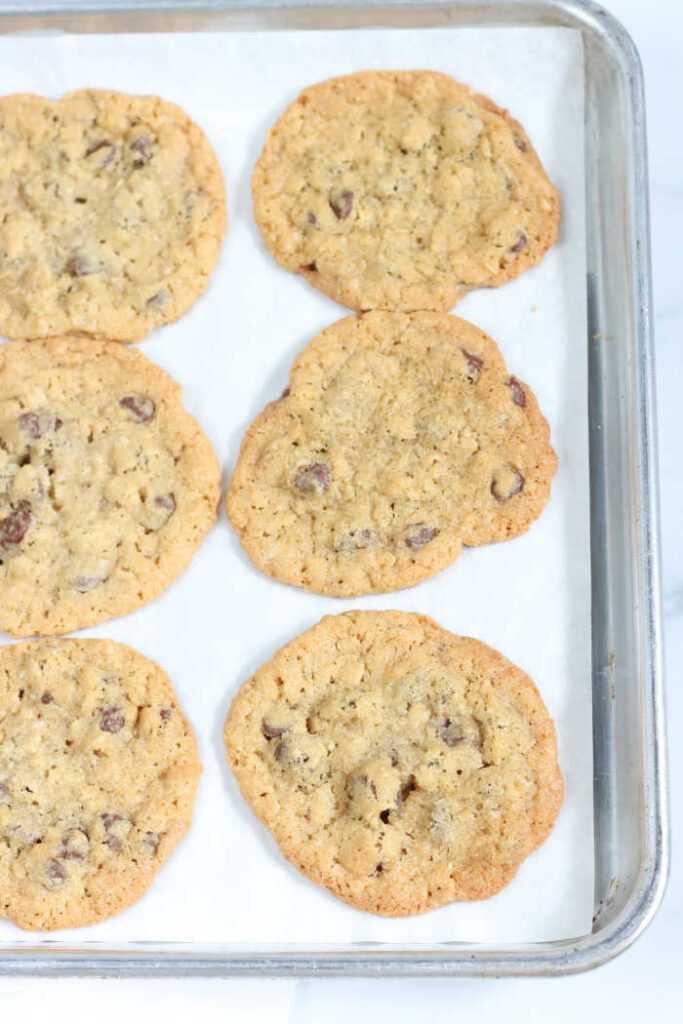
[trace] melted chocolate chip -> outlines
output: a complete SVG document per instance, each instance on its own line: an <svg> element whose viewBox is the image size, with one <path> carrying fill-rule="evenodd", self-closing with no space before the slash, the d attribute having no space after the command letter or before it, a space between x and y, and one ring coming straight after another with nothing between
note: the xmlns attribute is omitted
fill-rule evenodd
<svg viewBox="0 0 683 1024"><path fill-rule="evenodd" d="M441 714L437 720L437 731L439 736L447 746L452 748L457 746L465 740L465 734L461 724L455 722L449 717Z"/></svg>
<svg viewBox="0 0 683 1024"><path fill-rule="evenodd" d="M104 732L115 734L119 732L125 726L125 717L118 705L102 710L101 716L100 729Z"/></svg>
<svg viewBox="0 0 683 1024"><path fill-rule="evenodd" d="M405 543L408 548L412 550L421 548L434 539L439 534L440 530L423 523L408 525L405 539Z"/></svg>
<svg viewBox="0 0 683 1024"><path fill-rule="evenodd" d="M460 348L467 365L467 370L468 376L473 383L476 382L483 368L484 364L482 359L464 348Z"/></svg>
<svg viewBox="0 0 683 1024"><path fill-rule="evenodd" d="M354 197L354 193L348 190L344 190L337 193L333 193L329 198L329 204L337 219L344 220L348 218L353 208Z"/></svg>
<svg viewBox="0 0 683 1024"><path fill-rule="evenodd" d="M4 548L21 542L31 525L32 515L30 503L25 500L18 502L16 508L0 521L0 548Z"/></svg>
<svg viewBox="0 0 683 1024"><path fill-rule="evenodd" d="M320 462L314 462L299 469L294 478L294 484L297 489L303 493L317 493L328 490L330 484L331 476L329 467L325 464Z"/></svg>
<svg viewBox="0 0 683 1024"><path fill-rule="evenodd" d="M49 691L45 691L41 696L40 700L43 705L48 705L54 702L54 697Z"/></svg>
<svg viewBox="0 0 683 1024"><path fill-rule="evenodd" d="M524 388L520 381L512 375L506 382L506 384L511 390L512 401L520 407L524 407L526 403L526 397Z"/></svg>
<svg viewBox="0 0 683 1024"><path fill-rule="evenodd" d="M159 495L154 498L154 505L158 507L166 510L170 513L174 512L176 508L176 501L173 493L172 492L165 495Z"/></svg>
<svg viewBox="0 0 683 1024"><path fill-rule="evenodd" d="M524 482L524 478L520 472L514 467L510 466L500 472L493 477L490 488L492 495L500 502L506 501L518 494L523 490Z"/></svg>
<svg viewBox="0 0 683 1024"><path fill-rule="evenodd" d="M89 157L95 154L100 153L98 160L99 166L108 166L113 162L117 148L108 140L102 140L90 144L85 153L85 157Z"/></svg>
<svg viewBox="0 0 683 1024"><path fill-rule="evenodd" d="M105 581L101 577L81 575L74 578L71 582L71 587L81 593L85 593L93 589Z"/></svg>
<svg viewBox="0 0 683 1024"><path fill-rule="evenodd" d="M67 260L64 267L64 271L74 277L78 278L95 274L99 272L99 267L86 255L79 253L73 253Z"/></svg>
<svg viewBox="0 0 683 1024"><path fill-rule="evenodd" d="M525 247L527 243L527 238L526 233L520 232L518 236L517 241L510 247L510 251L514 253L518 253L522 251Z"/></svg>
<svg viewBox="0 0 683 1024"><path fill-rule="evenodd" d="M137 155L133 162L134 168L139 168L145 165L149 160L151 156L153 139L148 135L142 135L131 142L130 147L131 151Z"/></svg>
<svg viewBox="0 0 683 1024"><path fill-rule="evenodd" d="M19 416L17 423L20 429L32 440L38 440L41 436L41 426L39 416L33 412L28 412Z"/></svg>
<svg viewBox="0 0 683 1024"><path fill-rule="evenodd" d="M138 394L132 394L122 397L119 401L119 406L128 410L130 414L131 419L138 423L142 423L150 421L155 415L156 407L154 402L149 396Z"/></svg>
<svg viewBox="0 0 683 1024"><path fill-rule="evenodd" d="M148 831L143 836L140 841L140 846L143 852L148 856L152 857L156 855L160 843L161 837L159 833Z"/></svg>
<svg viewBox="0 0 683 1024"><path fill-rule="evenodd" d="M63 836L61 846L57 854L58 858L62 860L84 860L88 853L89 845L89 840L87 831L83 828L79 827L68 829Z"/></svg>
<svg viewBox="0 0 683 1024"><path fill-rule="evenodd" d="M264 718L261 726L264 737L268 740L270 740L281 736L288 732L288 727L276 725L269 722Z"/></svg>
<svg viewBox="0 0 683 1024"><path fill-rule="evenodd" d="M120 850L122 846L122 839L112 832L118 824L127 821L124 817L116 813L106 812L100 815L106 835L103 841L107 847L115 851Z"/></svg>
<svg viewBox="0 0 683 1024"><path fill-rule="evenodd" d="M315 261L310 263L302 266L301 269L302 271L317 272L318 269Z"/></svg>
<svg viewBox="0 0 683 1024"><path fill-rule="evenodd" d="M284 399L290 396L291 392L291 390L289 386L287 386L283 391L281 395L280 394L280 399Z"/></svg>
<svg viewBox="0 0 683 1024"><path fill-rule="evenodd" d="M384 824L388 824L389 821L390 811L389 809L384 809L386 810L381 811L379 815L380 819Z"/></svg>
<svg viewBox="0 0 683 1024"><path fill-rule="evenodd" d="M50 888L56 888L62 885L68 881L68 873L61 863L55 858L50 858L46 863L45 873Z"/></svg>
<svg viewBox="0 0 683 1024"><path fill-rule="evenodd" d="M45 873L50 884L50 889L55 889L69 881L69 873L66 867L59 863L56 857L50 857L45 866Z"/></svg>
<svg viewBox="0 0 683 1024"><path fill-rule="evenodd" d="M170 298L170 294L166 289L162 289L147 299L145 304L149 308L160 308L167 304Z"/></svg>

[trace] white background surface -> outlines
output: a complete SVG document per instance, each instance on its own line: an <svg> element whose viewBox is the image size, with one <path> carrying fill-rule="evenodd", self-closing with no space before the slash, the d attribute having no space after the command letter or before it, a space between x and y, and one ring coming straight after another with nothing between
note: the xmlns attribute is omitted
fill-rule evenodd
<svg viewBox="0 0 683 1024"><path fill-rule="evenodd" d="M668 896L654 924L632 949L616 961L588 975L558 980L492 980L376 982L171 981L167 982L11 981L0 982L0 1012L5 1019L65 1021L91 1016L105 1023L122 1019L182 1021L193 1015L198 1021L261 1021L303 1024L324 1019L327 1024L350 1020L399 1023L423 1019L437 1024L467 1014L506 1022L600 1020L618 1013L620 1024L650 1019L673 1020L673 1009L683 995L680 960L683 943L683 880L674 860ZM680 538L680 511L683 500L683 475L680 471L680 399L683 365L683 302L680 283L681 241L683 234L683 153L676 99L683 91L683 10L675 0L613 0L611 7L631 31L644 60L648 98L658 367L661 483L664 553L664 588L668 661L670 734L675 741L683 708L683 688L678 677L683 660L683 547ZM671 758L672 800L675 845L677 824L683 813L683 754L680 743L674 741Z"/></svg>
<svg viewBox="0 0 683 1024"><path fill-rule="evenodd" d="M221 509L218 522L187 573L165 594L137 613L82 633L126 642L157 661L167 670L197 736L204 772L191 831L147 895L127 911L95 927L52 936L61 943L155 941L275 944L375 941L418 944L443 941L525 942L573 937L588 932L593 911L592 788L586 372L585 349L577 359L574 339L586 337L585 296L582 46L576 31L533 29L218 34L0 39L0 95L13 90L56 96L89 82L111 88L133 79L136 93L157 93L180 104L206 128L226 175L230 225L220 261L204 298L177 323L153 333L140 350L181 382L188 406L208 433L227 476L234 464L243 431L263 405L283 392L291 359L304 342L348 312L274 264L254 227L249 189L253 163L268 125L305 84L359 68L421 66L454 72L490 96L503 96L525 125L570 213L563 221L561 239L538 268L495 292L483 290L468 295L457 311L498 339L510 371L531 385L550 424L560 464L548 507L529 533L511 542L464 551L457 565L414 588L350 601L333 600L280 585L253 569ZM536 680L557 727L566 798L553 833L505 890L491 900L452 905L419 917L395 919L360 913L312 885L285 864L275 845L245 806L227 769L220 729L233 693L275 649L324 616L352 608L419 610L456 633L477 637L505 654ZM243 100L226 108L224 98L239 79ZM16 928L0 921L0 941L15 941ZM182 61L189 71L180 81L175 70ZM507 588L504 580L523 580L523 586Z"/></svg>

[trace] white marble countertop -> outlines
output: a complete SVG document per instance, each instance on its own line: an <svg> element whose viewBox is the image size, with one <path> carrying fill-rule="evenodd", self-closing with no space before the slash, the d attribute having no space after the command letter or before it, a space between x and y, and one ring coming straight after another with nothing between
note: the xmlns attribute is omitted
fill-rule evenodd
<svg viewBox="0 0 683 1024"><path fill-rule="evenodd" d="M650 929L619 959L587 975L553 980L365 981L149 981L7 980L0 982L0 1012L4 1019L48 1020L53 1024L91 1016L101 1024L126 1020L182 1021L193 1015L203 1022L224 1021L312 1024L324 1019L326 1024L352 1020L406 1024L421 1019L437 1024L470 1014L508 1024L539 1021L568 1022L601 1020L617 1013L621 1024L649 1019L670 1020L673 1006L683 1004L683 973L680 962L683 939L683 877L675 846L671 876L665 901ZM664 594L672 814L675 834L683 817L683 749L676 732L683 715L683 540L679 534L683 498L683 474L680 469L681 430L678 417L683 389L683 292L681 288L683 221L683 138L675 97L683 95L683 4L676 0L607 0L607 5L632 34L644 63L647 90L654 267Z"/></svg>

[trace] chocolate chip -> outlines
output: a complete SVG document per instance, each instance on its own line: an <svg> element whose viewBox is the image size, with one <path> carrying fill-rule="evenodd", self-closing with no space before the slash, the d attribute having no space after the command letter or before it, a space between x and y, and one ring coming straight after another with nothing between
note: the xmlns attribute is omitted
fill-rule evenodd
<svg viewBox="0 0 683 1024"><path fill-rule="evenodd" d="M524 484L524 476L514 467L510 466L496 472L493 477L490 488L492 495L500 502L508 500L522 491Z"/></svg>
<svg viewBox="0 0 683 1024"><path fill-rule="evenodd" d="M144 854L151 857L155 856L158 850L161 838L159 833L147 831L140 841L140 846Z"/></svg>
<svg viewBox="0 0 683 1024"><path fill-rule="evenodd" d="M161 708L159 712L159 716L164 723L168 722L172 716L172 708Z"/></svg>
<svg viewBox="0 0 683 1024"><path fill-rule="evenodd" d="M526 233L520 232L518 236L517 241L510 247L510 251L514 253L518 253L522 251L525 247L527 243L527 238Z"/></svg>
<svg viewBox="0 0 683 1024"><path fill-rule="evenodd" d="M41 436L41 426L39 416L33 412L28 412L19 416L18 421L18 426L27 436L33 440L38 440Z"/></svg>
<svg viewBox="0 0 683 1024"><path fill-rule="evenodd" d="M386 809L381 811L379 815L380 819L384 824L388 824L390 813L390 809Z"/></svg>
<svg viewBox="0 0 683 1024"><path fill-rule="evenodd" d="M268 740L270 740L281 736L288 732L288 727L272 724L264 718L261 726L264 737Z"/></svg>
<svg viewBox="0 0 683 1024"><path fill-rule="evenodd" d="M95 154L100 153L98 160L99 166L107 166L111 164L114 159L116 151L116 147L108 140L102 140L90 144L85 153L85 157L89 157Z"/></svg>
<svg viewBox="0 0 683 1024"><path fill-rule="evenodd" d="M0 548L4 548L22 541L31 524L32 516L30 502L23 500L17 503L16 508L0 521Z"/></svg>
<svg viewBox="0 0 683 1024"><path fill-rule="evenodd" d="M407 799L410 794L417 789L417 785L415 776L411 774L408 779L400 789L397 795L397 806L401 806Z"/></svg>
<svg viewBox="0 0 683 1024"><path fill-rule="evenodd" d="M146 300L146 307L153 308L159 308L167 304L170 298L170 294L166 289L162 289Z"/></svg>
<svg viewBox="0 0 683 1024"><path fill-rule="evenodd" d="M526 141L522 137L515 135L514 138L514 142L518 149L523 152L526 152L527 148Z"/></svg>
<svg viewBox="0 0 683 1024"><path fill-rule="evenodd" d="M54 697L49 691L45 691L41 696L40 700L43 705L48 705L54 702Z"/></svg>
<svg viewBox="0 0 683 1024"><path fill-rule="evenodd" d="M61 860L84 860L88 854L89 846L89 840L87 831L79 826L68 830L63 836L61 846L57 854Z"/></svg>
<svg viewBox="0 0 683 1024"><path fill-rule="evenodd" d="M328 490L330 484L331 476L329 467L325 464L320 462L315 462L299 468L294 478L294 484L297 489L304 493L318 493Z"/></svg>
<svg viewBox="0 0 683 1024"><path fill-rule="evenodd" d="M313 225L317 224L317 217L313 211L309 210L307 213L307 220L309 224Z"/></svg>
<svg viewBox="0 0 683 1024"><path fill-rule="evenodd" d="M148 135L142 135L131 142L130 147L131 151L137 155L133 162L134 168L139 168L145 165L151 157L153 139Z"/></svg>
<svg viewBox="0 0 683 1024"><path fill-rule="evenodd" d="M87 592L93 589L99 585L105 580L101 577L81 575L74 578L71 582L71 587L81 593Z"/></svg>
<svg viewBox="0 0 683 1024"><path fill-rule="evenodd" d="M317 272L318 269L315 261L301 267L301 270L306 271L313 272Z"/></svg>
<svg viewBox="0 0 683 1024"><path fill-rule="evenodd" d="M59 887L68 881L68 873L61 863L55 858L50 858L46 863L45 871L49 889Z"/></svg>
<svg viewBox="0 0 683 1024"><path fill-rule="evenodd" d="M101 711L101 717L100 728L103 732L112 733L118 733L125 726L125 717L121 712L121 708L114 706Z"/></svg>
<svg viewBox="0 0 683 1024"><path fill-rule="evenodd" d="M288 750L287 743L282 739L276 746L274 752L274 757L278 762L282 762L286 758Z"/></svg>
<svg viewBox="0 0 683 1024"><path fill-rule="evenodd" d="M437 720L437 732L440 737L447 746L452 748L457 746L465 740L465 734L461 724L455 722L449 717L445 715L440 715Z"/></svg>
<svg viewBox="0 0 683 1024"><path fill-rule="evenodd" d="M482 359L464 348L460 348L465 359L469 378L474 383L476 382L483 368L484 364Z"/></svg>
<svg viewBox="0 0 683 1024"><path fill-rule="evenodd" d="M434 539L439 534L440 530L422 523L412 524L408 526L405 538L405 543L408 548L412 550L421 548Z"/></svg>
<svg viewBox="0 0 683 1024"><path fill-rule="evenodd" d="M506 384L511 390L513 402L519 406L524 407L526 403L526 397L524 388L521 382L512 375L506 382Z"/></svg>
<svg viewBox="0 0 683 1024"><path fill-rule="evenodd" d="M353 208L354 197L354 193L348 190L344 190L340 192L331 194L329 198L329 204L337 219L344 220L348 218Z"/></svg>
<svg viewBox="0 0 683 1024"><path fill-rule="evenodd" d="M115 851L120 850L122 846L122 840L114 831L120 823L125 823L126 819L117 813L105 812L100 817L106 834L103 842L109 848Z"/></svg>
<svg viewBox="0 0 683 1024"><path fill-rule="evenodd" d="M64 271L74 277L82 277L91 275L99 272L99 266L92 261L89 257L81 253L73 253L67 260L64 269Z"/></svg>
<svg viewBox="0 0 683 1024"><path fill-rule="evenodd" d="M280 394L280 399L284 399L288 397L291 393L291 389L288 385L283 391L281 395Z"/></svg>
<svg viewBox="0 0 683 1024"><path fill-rule="evenodd" d="M122 397L119 401L119 406L126 409L130 412L130 416L135 422L140 423L148 422L154 417L156 408L154 401L146 395L136 394L132 394Z"/></svg>
<svg viewBox="0 0 683 1024"><path fill-rule="evenodd" d="M174 512L176 508L176 501L173 493L167 493L169 494L156 496L154 500L154 505L158 507L166 510L170 513Z"/></svg>

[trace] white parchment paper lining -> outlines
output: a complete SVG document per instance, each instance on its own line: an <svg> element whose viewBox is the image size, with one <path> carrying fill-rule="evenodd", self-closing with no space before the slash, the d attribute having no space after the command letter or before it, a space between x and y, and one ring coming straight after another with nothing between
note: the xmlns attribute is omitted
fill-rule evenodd
<svg viewBox="0 0 683 1024"><path fill-rule="evenodd" d="M497 339L512 373L531 384L549 421L560 462L550 505L525 537L503 544L465 551L454 566L410 591L351 601L328 600L280 585L257 573L243 554L223 512L188 572L158 601L134 614L83 633L129 643L166 667L198 736L204 768L193 827L145 897L121 915L92 928L51 935L60 944L143 941L267 945L384 941L406 945L459 940L514 943L564 938L588 932L593 908L593 854L588 475L583 146L583 61L580 34L564 29L449 29L0 38L0 93L28 91L56 97L66 90L95 86L163 96L182 105L206 131L220 158L227 182L230 224L221 259L206 296L178 324L158 330L141 348L184 385L186 406L197 416L214 444L228 479L243 431L266 402L281 393L292 358L309 339L347 312L277 266L263 248L251 215L250 174L267 129L305 84L366 68L430 68L450 73L508 108L524 124L564 203L561 240L537 268L497 290L471 293L456 309ZM424 612L455 633L476 636L504 653L533 676L556 722L567 796L554 833L501 894L482 904L456 904L414 919L387 920L352 910L297 874L243 802L225 765L220 732L232 694L274 650L324 615L352 607L395 608ZM0 921L0 942L36 941Z"/></svg>

